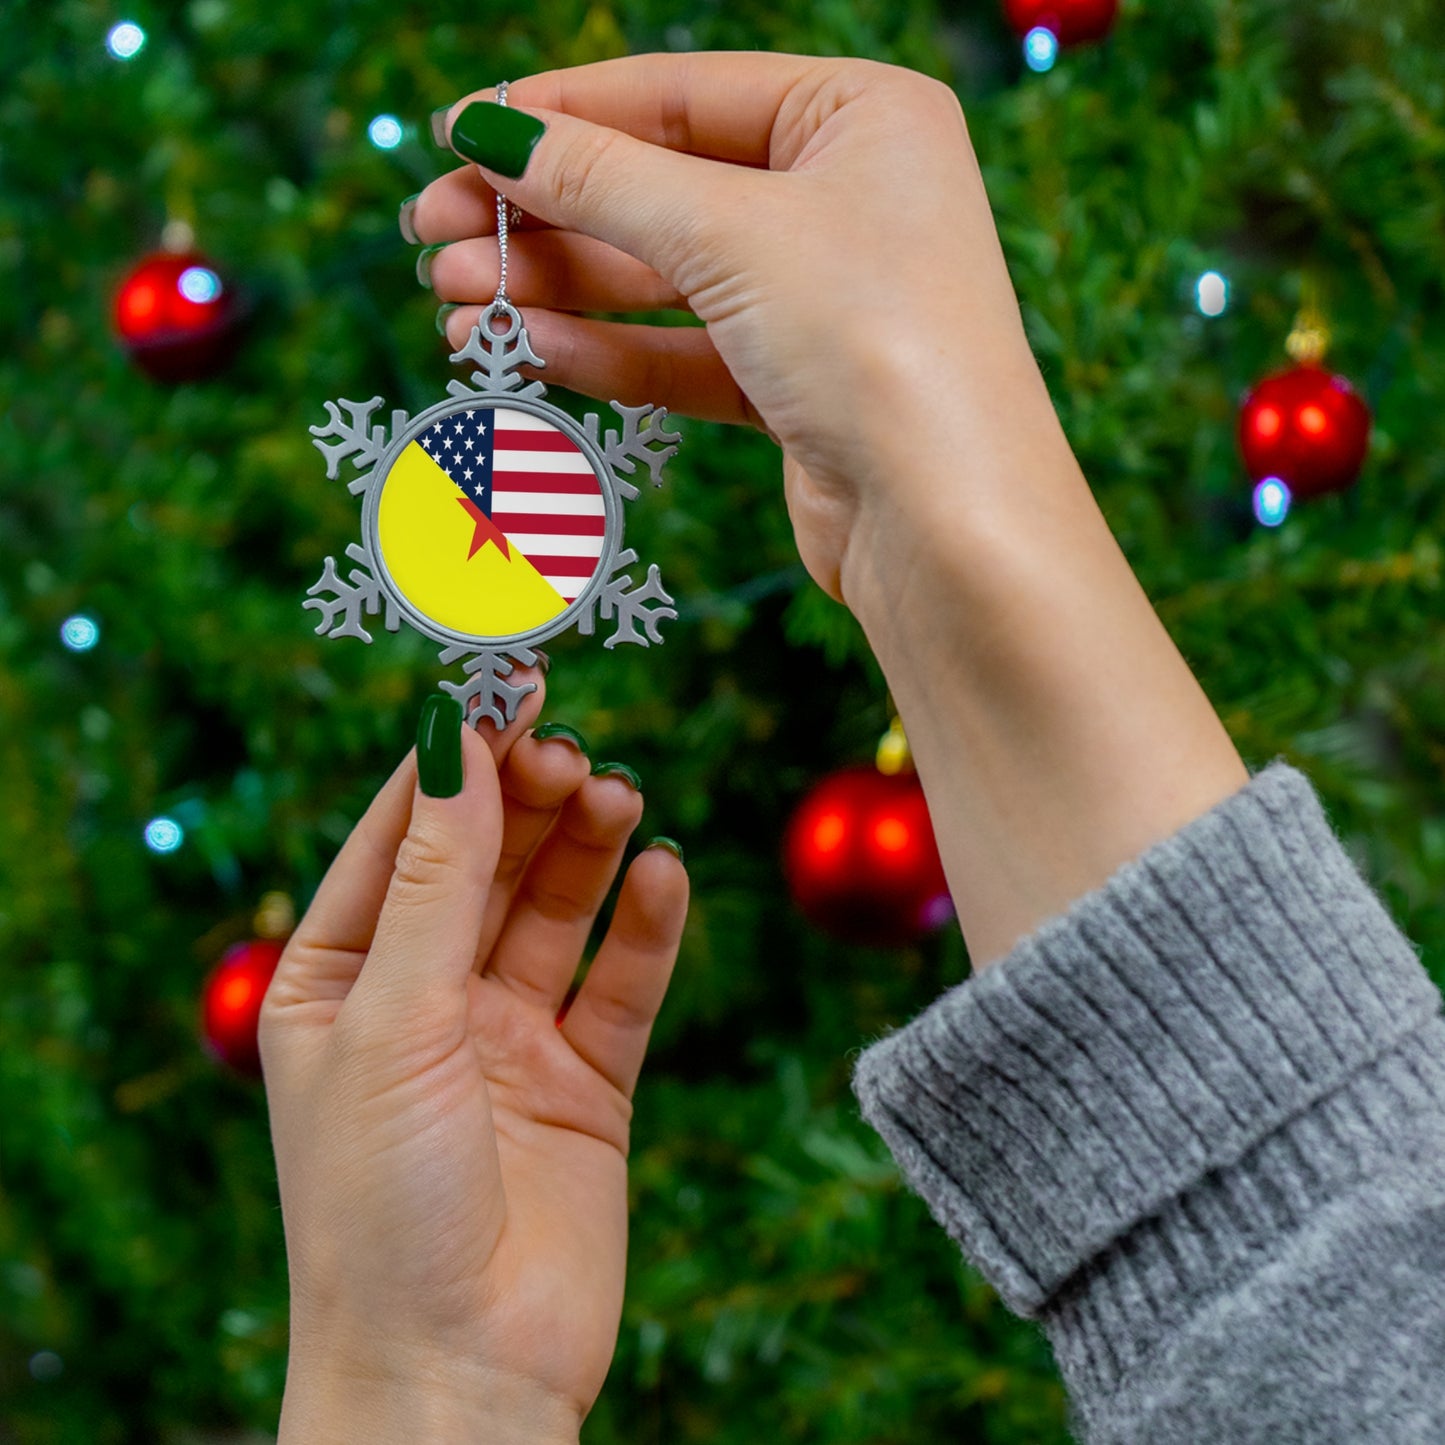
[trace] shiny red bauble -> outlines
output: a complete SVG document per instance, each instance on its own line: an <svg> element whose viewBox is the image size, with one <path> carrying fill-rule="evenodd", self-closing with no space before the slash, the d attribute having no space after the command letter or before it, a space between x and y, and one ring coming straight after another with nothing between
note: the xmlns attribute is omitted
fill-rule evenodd
<svg viewBox="0 0 1445 1445"><path fill-rule="evenodd" d="M116 294L113 315L117 335L130 356L155 379L168 382L198 380L220 371L233 357L239 318L236 296L210 263L196 252L162 252L146 257L124 278Z"/></svg>
<svg viewBox="0 0 1445 1445"><path fill-rule="evenodd" d="M1004 0L1005 16L1011 27L1022 38L1037 28L1044 28L1052 32L1061 47L1103 39L1112 28L1117 16L1118 0Z"/></svg>
<svg viewBox="0 0 1445 1445"><path fill-rule="evenodd" d="M914 772L886 775L867 765L836 772L817 784L800 805L789 823L784 842L784 869L792 897L802 913L819 928L845 941L883 947L915 942L955 916L922 789Z"/></svg>
<svg viewBox="0 0 1445 1445"><path fill-rule="evenodd" d="M1263 379L1243 400L1237 434L1244 463L1255 483L1274 476L1286 483L1294 497L1308 497L1347 490L1357 479L1367 452L1371 426L1370 411L1348 380L1314 363L1305 363Z"/></svg>
<svg viewBox="0 0 1445 1445"><path fill-rule="evenodd" d="M261 1072L258 1036L259 1011L285 946L277 940L251 940L228 949L203 986L201 1030L206 1047L212 1055L240 1073L259 1078Z"/></svg>

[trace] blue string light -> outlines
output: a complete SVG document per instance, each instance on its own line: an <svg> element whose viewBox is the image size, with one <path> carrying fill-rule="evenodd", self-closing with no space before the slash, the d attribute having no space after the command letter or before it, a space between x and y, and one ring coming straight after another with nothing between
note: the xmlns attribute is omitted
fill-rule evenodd
<svg viewBox="0 0 1445 1445"><path fill-rule="evenodd" d="M129 60L135 57L143 48L148 37L140 26L130 21L122 21L111 28L106 37L106 47L113 57L120 60Z"/></svg>
<svg viewBox="0 0 1445 1445"><path fill-rule="evenodd" d="M1224 313L1228 305L1228 283L1225 277L1215 271L1208 271L1200 276L1196 284L1196 303L1199 310L1205 316L1216 317Z"/></svg>
<svg viewBox="0 0 1445 1445"><path fill-rule="evenodd" d="M85 652L90 650L99 642L100 630L98 624L88 616L77 614L66 619L60 628L60 637L65 647L74 652Z"/></svg>
<svg viewBox="0 0 1445 1445"><path fill-rule="evenodd" d="M394 115L382 114L373 118L368 127L368 136L372 144L379 149L390 150L400 145L404 134L401 122Z"/></svg>
<svg viewBox="0 0 1445 1445"><path fill-rule="evenodd" d="M1261 481L1254 490L1253 499L1254 513L1262 526L1277 527L1283 522L1289 511L1291 503L1291 493L1286 483L1281 478L1269 477Z"/></svg>
<svg viewBox="0 0 1445 1445"><path fill-rule="evenodd" d="M222 294L223 286L218 275L211 269L199 266L192 266L183 271L177 281L178 290L187 300L199 304L204 304L215 300Z"/></svg>
<svg viewBox="0 0 1445 1445"><path fill-rule="evenodd" d="M1058 38L1053 31L1042 25L1030 30L1024 41L1024 51L1026 62L1033 71L1041 73L1051 70L1056 62L1059 50Z"/></svg>
<svg viewBox="0 0 1445 1445"><path fill-rule="evenodd" d="M184 841L184 830L177 821L169 817L160 816L152 819L146 826L144 835L146 844L152 851L161 854L168 854L177 850Z"/></svg>

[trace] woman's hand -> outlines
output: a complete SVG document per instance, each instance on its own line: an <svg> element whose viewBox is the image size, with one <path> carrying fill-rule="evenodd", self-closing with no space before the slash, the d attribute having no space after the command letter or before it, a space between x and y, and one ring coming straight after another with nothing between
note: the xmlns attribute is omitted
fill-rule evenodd
<svg viewBox="0 0 1445 1445"><path fill-rule="evenodd" d="M521 207L526 220L511 232L508 290L553 381L595 397L664 404L685 415L762 425L784 448L786 495L802 559L824 590L851 603L849 552L862 521L870 544L907 548L894 514L911 511L926 534L943 521L930 455L939 452L965 492L975 466L981 487L1003 485L982 424L1005 406L1023 434L1059 428L1027 341L961 108L946 86L907 70L866 61L732 53L640 56L519 79L509 87L508 105L547 124L519 179L467 165L431 183L407 212L419 240L454 243L428 257L436 295L463 305L447 319L448 337L459 346L498 285L494 185ZM706 327L659 327L587 319L579 311L626 313L670 307L693 312ZM452 149L475 154L478 112L461 122L470 103L495 97L489 89L455 103L445 118ZM886 573L902 555L866 567Z"/></svg>
<svg viewBox="0 0 1445 1445"><path fill-rule="evenodd" d="M383 788L337 858L285 952L265 1000L259 1031L291 1274L292 1336L281 1441L414 1439L573 1442L609 1371L620 1323L626 1263L628 1146L632 1096L676 956L687 903L686 873L671 851L648 848L630 866L610 929L573 1003L558 1020L593 924L643 806L625 775L590 775L586 756L570 741L523 735L542 705L540 687L505 734L467 730L449 698L431 719L431 752L459 749L464 782L455 796L426 796L411 753Z"/></svg>

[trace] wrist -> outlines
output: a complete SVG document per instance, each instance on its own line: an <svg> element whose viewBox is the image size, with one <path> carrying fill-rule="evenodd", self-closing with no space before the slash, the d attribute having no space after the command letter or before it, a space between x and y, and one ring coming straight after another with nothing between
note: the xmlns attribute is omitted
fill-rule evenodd
<svg viewBox="0 0 1445 1445"><path fill-rule="evenodd" d="M293 1354L288 1367L276 1445L351 1445L360 1440L372 1445L474 1445L483 1439L490 1445L578 1445L581 1414L532 1382L499 1376L474 1364L396 1351L374 1367L354 1353L317 1358Z"/></svg>
<svg viewBox="0 0 1445 1445"><path fill-rule="evenodd" d="M857 486L858 508L839 570L839 589L880 655L895 638L904 644L920 621L932 630L943 611L975 607L998 595L1000 585L981 571L981 563L1011 547L1027 546L1034 523L1053 522L1056 533L1066 536L1083 526L1107 528L1066 437L1031 353L1023 343L993 348L994 371L985 383L962 366L945 367L917 383L900 367L882 387L874 435L861 452L868 459ZM911 616L913 596L932 622Z"/></svg>
<svg viewBox="0 0 1445 1445"><path fill-rule="evenodd" d="M880 502L880 489L861 508L839 579L881 665L910 741L971 961L977 970L1006 956L1017 942L1106 882L1114 872L1248 783L1249 774L1201 687L1163 626L1114 538L1050 410L990 427L973 411L945 416L914 459L910 484Z"/></svg>

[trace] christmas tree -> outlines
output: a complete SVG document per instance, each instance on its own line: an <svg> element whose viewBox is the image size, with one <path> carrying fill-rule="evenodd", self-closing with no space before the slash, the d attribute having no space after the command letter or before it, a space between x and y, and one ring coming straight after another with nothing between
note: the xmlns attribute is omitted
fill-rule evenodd
<svg viewBox="0 0 1445 1445"><path fill-rule="evenodd" d="M1310 775L1350 848L1437 979L1445 979L1445 632L1439 627L1445 354L1430 338L1445 309L1445 98L1434 61L1438 17L1426 0L1124 4L1107 38L1073 46L1011 29L997 0L874 0L806 7L563 0L542 8L200 1L116 12L91 0L19 1L0 10L0 325L0 716L0 1441L26 1445L264 1439L274 1433L287 1361L285 1255L262 1089L202 1047L202 983L229 947L276 929L277 893L302 909L349 828L406 748L438 672L434 647L407 630L372 645L321 640L301 602L326 557L355 537L356 505L311 446L327 398L379 395L417 415L453 374L396 222L398 203L455 161L430 145L427 114L471 90L549 68L650 50L762 49L866 56L919 68L952 84L964 105L1034 349L1094 494L1142 583L1252 770L1281 754ZM847 1088L853 1053L969 974L956 927L892 950L838 944L796 913L779 855L789 814L818 777L869 756L889 719L886 686L853 619L814 588L796 559L772 444L756 434L686 420L668 484L629 510L628 545L660 564L678 608L663 651L557 639L546 712L644 775L643 831L684 841L695 891L687 938L635 1100L628 1298L613 1373L583 1433L594 1442L1067 1440L1063 1391L1039 1331L1007 1314L908 1190ZM1241 400L1285 355L1302 312L1329 327L1328 368L1350 377L1374 418L1356 485L1314 498L1256 492L1235 440ZM168 246L189 258L183 292L211 331L171 376L117 337L114 295L139 260ZM597 408L551 391L576 416Z"/></svg>

